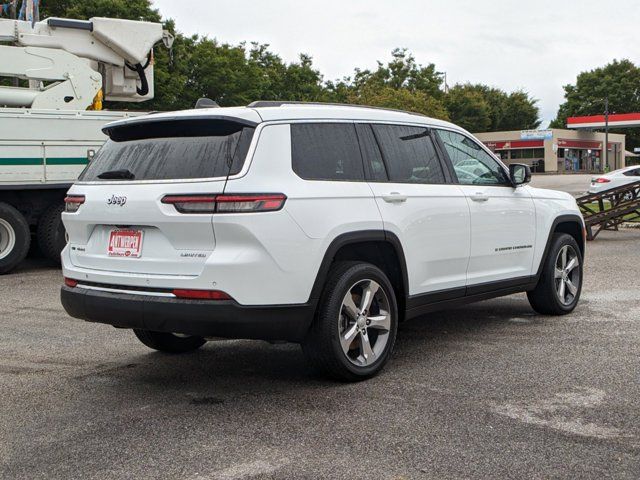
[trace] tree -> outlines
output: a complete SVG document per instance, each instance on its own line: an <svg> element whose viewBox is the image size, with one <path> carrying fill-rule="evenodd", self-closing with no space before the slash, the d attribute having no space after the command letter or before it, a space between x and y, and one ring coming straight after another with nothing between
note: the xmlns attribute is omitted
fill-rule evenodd
<svg viewBox="0 0 640 480"><path fill-rule="evenodd" d="M433 63L423 66L417 63L414 57L404 49L397 48L392 51L392 59L385 65L378 60L378 67L375 71L355 69L353 85L357 90L367 85L387 86L397 90L405 89L411 92L419 91L431 97L441 99L443 95L441 88L443 79Z"/></svg>
<svg viewBox="0 0 640 480"><path fill-rule="evenodd" d="M92 17L107 17L149 21L150 22L158 22L162 19L159 10L152 8L150 0L45 0L39 14L42 18L53 17L58 17L78 19L88 19Z"/></svg>
<svg viewBox="0 0 640 480"><path fill-rule="evenodd" d="M575 85L569 84L564 86L565 100L560 106L556 117L550 125L554 128L566 128L567 117L574 116L603 114L605 109L605 97L609 98L609 111L617 113L628 113L640 111L640 68L628 59L615 60L604 66L585 72L580 73L577 77ZM627 147L640 146L640 131L628 129L615 129L614 132L627 134Z"/></svg>
<svg viewBox="0 0 640 480"><path fill-rule="evenodd" d="M533 128L539 126L537 102L521 91L510 93L483 85L456 85L448 94L442 89L443 75L432 62L422 66L406 49L397 48L391 52L391 58L387 63L379 62L376 69L354 69L354 75L335 82L324 80L322 75L314 66L311 56L301 54L296 62L286 63L265 44L254 43L233 45L205 37L185 36L177 31L173 20L165 20L165 27L176 36L171 53L161 46L154 48L155 97L151 101L140 103L106 103L106 107L114 109L175 110L191 108L199 97L205 96L214 100L222 106L245 105L254 100L285 100L339 102L402 109L442 119L449 119L472 131L501 130ZM42 17L53 16L83 19L100 16L157 22L162 22L162 16L149 0L47 0L41 11Z"/></svg>
<svg viewBox="0 0 640 480"><path fill-rule="evenodd" d="M433 117L448 120L448 113L441 101L421 91L413 91L404 88L396 89L389 86L384 86L366 85L357 91L353 90L348 93L346 99L346 103L374 106L402 110L419 113Z"/></svg>
<svg viewBox="0 0 640 480"><path fill-rule="evenodd" d="M447 103L453 122L468 124L473 132L492 131L500 131L530 129L536 128L540 125L539 110L536 105L537 101L533 99L524 91L518 91L507 93L500 89L480 84L464 84L453 87L449 92L456 98L448 98ZM465 111L469 112L472 118L465 118ZM489 118L488 125L484 114L485 110ZM486 108L482 106L479 97L485 102ZM472 104L464 105L465 98ZM451 111L452 107L456 112Z"/></svg>
<svg viewBox="0 0 640 480"><path fill-rule="evenodd" d="M452 122L472 132L483 132L488 130L491 126L491 107L482 94L477 89L470 85L456 85L448 91L445 101L446 108L449 113Z"/></svg>
<svg viewBox="0 0 640 480"><path fill-rule="evenodd" d="M379 60L377 70L365 70L355 69L353 79L348 77L336 83L330 82L325 83L326 92L324 98L331 98L335 101L340 102L406 110L442 119L448 119L448 115L442 100L444 92L441 90L442 76L437 72L434 63L423 66L417 63L414 57L404 49L394 49L392 53L392 58L386 65Z"/></svg>

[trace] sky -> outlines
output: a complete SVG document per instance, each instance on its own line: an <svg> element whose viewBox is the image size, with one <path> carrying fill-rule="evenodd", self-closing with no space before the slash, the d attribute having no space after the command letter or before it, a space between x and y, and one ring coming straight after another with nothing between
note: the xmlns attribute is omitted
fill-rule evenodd
<svg viewBox="0 0 640 480"><path fill-rule="evenodd" d="M321 1L267 0L152 0L165 18L174 18L179 30L187 34L197 34L233 44L255 41L266 44L286 61L295 61L300 53L309 54L327 81L353 75L353 68L376 68L376 60L387 61L395 47L407 48L421 65L434 63L439 71L446 72L448 86L467 82L488 84L509 91L523 89L538 99L543 127L554 118L564 95L563 85L574 83L578 73L604 65L612 60L626 58L640 64L640 2L636 0L533 0L527 1L509 0L325 0Z"/></svg>

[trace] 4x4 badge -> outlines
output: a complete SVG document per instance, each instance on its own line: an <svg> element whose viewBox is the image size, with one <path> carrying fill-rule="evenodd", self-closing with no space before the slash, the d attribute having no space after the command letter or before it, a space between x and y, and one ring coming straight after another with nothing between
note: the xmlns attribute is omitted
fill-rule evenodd
<svg viewBox="0 0 640 480"><path fill-rule="evenodd" d="M123 206L125 205L127 201L127 197L125 196L120 196L112 195L111 198L107 198L107 204L110 205L116 205Z"/></svg>

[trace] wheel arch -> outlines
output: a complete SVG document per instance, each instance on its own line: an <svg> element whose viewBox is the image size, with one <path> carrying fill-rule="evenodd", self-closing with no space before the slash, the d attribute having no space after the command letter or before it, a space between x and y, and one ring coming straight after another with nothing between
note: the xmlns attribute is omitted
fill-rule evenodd
<svg viewBox="0 0 640 480"><path fill-rule="evenodd" d="M575 215L570 214L559 216L554 220L549 231L544 251L537 271L536 278L539 279L543 269L545 260L548 254L553 236L556 233L565 233L571 235L576 241L579 247L581 255L584 257L585 253L585 246L584 223L582 217L576 214Z"/></svg>
<svg viewBox="0 0 640 480"><path fill-rule="evenodd" d="M397 236L391 232L380 230L366 230L345 233L338 236L330 244L325 253L312 288L310 300L315 310L332 264L337 261L359 260L373 264L385 272L394 287L399 310L400 318L403 318L409 289L408 276L405 258L401 243Z"/></svg>

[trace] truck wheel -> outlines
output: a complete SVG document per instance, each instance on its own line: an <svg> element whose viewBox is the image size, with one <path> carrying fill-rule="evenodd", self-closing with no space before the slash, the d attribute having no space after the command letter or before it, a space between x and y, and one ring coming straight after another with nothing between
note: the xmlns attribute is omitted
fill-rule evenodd
<svg viewBox="0 0 640 480"><path fill-rule="evenodd" d="M330 271L319 303L317 312L309 332L302 345L304 353L314 367L333 378L345 381L357 381L372 377L380 372L390 357L395 342L398 319L396 297L392 286L384 272L375 266L367 263L357 262L339 262L334 265Z"/></svg>
<svg viewBox="0 0 640 480"><path fill-rule="evenodd" d="M143 344L152 349L168 353L184 353L198 349L207 342L204 338L196 336L183 336L171 333L161 332L157 332L139 329L134 329L135 335Z"/></svg>
<svg viewBox="0 0 640 480"><path fill-rule="evenodd" d="M60 256L62 250L66 244L66 234L64 226L61 219L61 214L64 210L64 205L58 205L56 204L47 209L41 217L38 224L37 233L38 246L46 258L54 262L59 265L61 261Z"/></svg>
<svg viewBox="0 0 640 480"><path fill-rule="evenodd" d="M31 239L29 226L23 215L16 209L10 205L5 203L0 203L0 274L4 274L8 273L24 260L29 250Z"/></svg>
<svg viewBox="0 0 640 480"><path fill-rule="evenodd" d="M578 244L572 236L562 233L557 233L553 236L550 249L544 261L541 277L535 289L526 293L533 309L540 314L555 315L562 315L570 313L575 309L581 293L583 273L582 256Z"/></svg>

